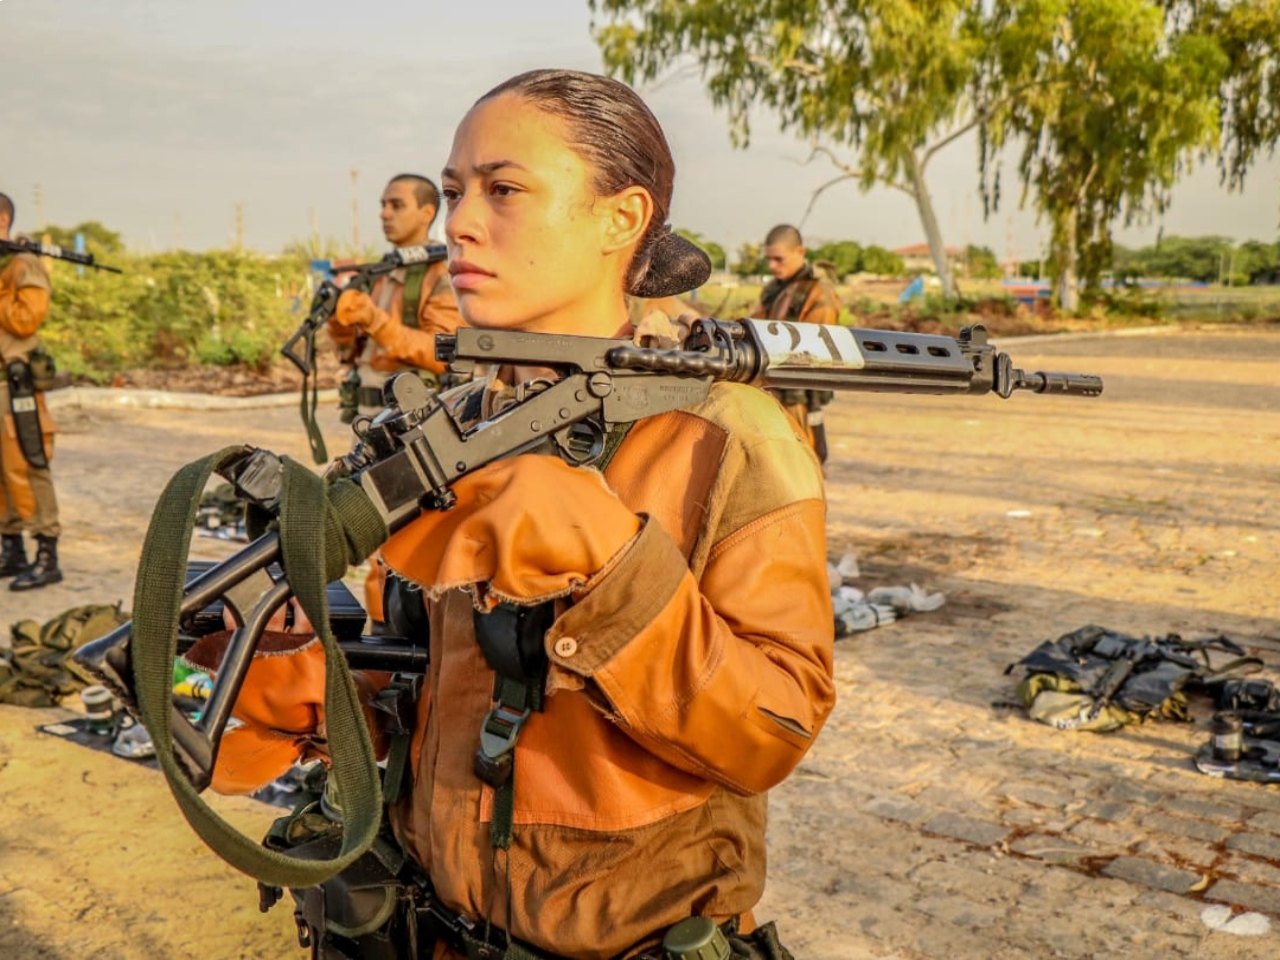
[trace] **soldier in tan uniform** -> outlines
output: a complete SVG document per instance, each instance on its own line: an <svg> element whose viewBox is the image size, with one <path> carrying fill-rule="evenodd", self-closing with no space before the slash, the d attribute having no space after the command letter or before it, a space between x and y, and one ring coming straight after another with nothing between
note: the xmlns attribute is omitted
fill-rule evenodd
<svg viewBox="0 0 1280 960"><path fill-rule="evenodd" d="M382 385L395 373L414 368L436 382L445 374L445 366L434 355L434 335L453 332L461 322L445 262L436 263L410 265L379 279L370 294L354 290L344 291L329 327L332 338L353 362L359 376L359 412L371 415L382 409ZM414 174L399 174L388 182L381 198L381 223L386 239L398 248L424 245L439 208L439 191L430 179Z"/></svg>
<svg viewBox="0 0 1280 960"><path fill-rule="evenodd" d="M767 265L774 278L762 291L761 300L752 313L752 317L808 323L833 324L838 322L841 306L833 285L807 261L801 234L794 226L782 224L774 227L766 237L764 254ZM823 464L828 456L823 409L831 400L829 391L770 390L809 439Z"/></svg>
<svg viewBox="0 0 1280 960"><path fill-rule="evenodd" d="M435 355L435 334L453 332L462 322L444 261L431 264L415 264L379 278L369 295L357 290L344 290L328 328L332 337L353 365L359 379L357 407L360 414L373 415L383 408L382 387L395 374L411 369L438 388L448 371ZM399 174L388 182L381 197L380 218L385 238L398 248L424 245L439 208L439 191L431 179L415 174ZM365 591L365 606L374 622L383 620L382 589L386 569L373 557Z"/></svg>
<svg viewBox="0 0 1280 960"><path fill-rule="evenodd" d="M50 278L38 258L25 253L0 258L0 363L5 373L0 383L0 408L3 412L3 430L0 439L0 577L11 577L10 590L27 590L59 582L64 578L58 566L57 541L60 531L57 503L48 463L52 456L55 424L46 407L43 392L35 390L29 360L40 344L37 333L46 318L51 296ZM13 201L0 192L0 239L9 239L15 212ZM36 557L29 564L23 540L24 528L36 537Z"/></svg>

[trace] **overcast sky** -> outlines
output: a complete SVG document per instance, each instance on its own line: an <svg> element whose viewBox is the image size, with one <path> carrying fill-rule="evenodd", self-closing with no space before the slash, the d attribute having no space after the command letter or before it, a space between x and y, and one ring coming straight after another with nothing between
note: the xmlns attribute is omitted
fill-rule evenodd
<svg viewBox="0 0 1280 960"><path fill-rule="evenodd" d="M602 62L590 36L587 0L488 0L482 3L389 2L366 4L320 0L0 0L0 187L18 202L18 230L36 226L35 188L41 185L47 222L67 226L92 218L123 232L131 245L145 249L226 246L233 235L236 203L243 203L246 245L267 251L308 235L313 214L323 234L347 238L351 235L351 169L360 170L360 230L363 241L380 240L375 201L387 176L407 170L439 175L457 121L478 95L515 72L544 65L599 70ZM725 117L712 110L696 77L643 91L668 132L678 167L672 222L705 234L730 248L760 237L774 223L800 220L813 190L834 175L821 161L804 167L805 149L762 116L746 152L730 147ZM1163 223L1165 232L1274 240L1280 232L1280 158L1256 166L1242 195L1220 189L1214 169L1199 170L1180 185ZM976 184L976 148L962 140L936 156L928 178L947 243L987 243L1001 256L1035 257L1046 232L1012 202L985 223ZM804 227L810 241L846 238L896 247L924 240L913 203L899 193L842 185L825 193ZM1127 244L1150 242L1158 223L1119 234Z"/></svg>

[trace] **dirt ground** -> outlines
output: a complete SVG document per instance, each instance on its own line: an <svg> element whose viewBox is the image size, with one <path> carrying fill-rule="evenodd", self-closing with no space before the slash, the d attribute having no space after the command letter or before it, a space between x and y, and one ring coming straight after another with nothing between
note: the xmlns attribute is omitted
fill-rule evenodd
<svg viewBox="0 0 1280 960"><path fill-rule="evenodd" d="M1060 733L993 705L1012 693L1002 668L1043 640L1092 622L1139 634L1228 632L1280 670L1280 503L1280 328L1029 342L1015 347L1020 366L1101 373L1107 380L1103 399L844 395L830 410L829 531L833 554L853 549L862 565L861 587L916 582L949 598L944 608L840 641L836 652L841 701L809 758L772 797L770 887L760 913L775 919L800 959L1136 956L1273 957L1280 951L1280 934L1245 937L1211 931L1201 914L1215 903L1280 916L1280 788L1203 778L1187 763L1206 726L1148 725L1110 736ZM159 774L33 732L35 725L64 713L0 707L0 958L299 957L288 910L258 915L254 887L206 851L182 819ZM209 415L168 411L64 412L55 472L64 513L66 583L31 596L0 591L0 621L46 616L75 603L130 598L133 567L151 504L167 477L182 463L227 444L245 441L306 457L295 409ZM219 798L216 805L251 833L260 833L275 812L251 801ZM224 556L226 544L197 539L197 556ZM343 446L343 428L330 416L331 450Z"/></svg>

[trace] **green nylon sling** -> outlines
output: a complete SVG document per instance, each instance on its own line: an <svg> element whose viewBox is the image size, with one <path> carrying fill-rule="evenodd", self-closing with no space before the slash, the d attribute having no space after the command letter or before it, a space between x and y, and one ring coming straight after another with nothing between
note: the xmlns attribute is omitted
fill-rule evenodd
<svg viewBox="0 0 1280 960"><path fill-rule="evenodd" d="M403 291L401 323L405 326L415 329L420 328L419 315L426 273L429 265L423 263L410 265L406 270Z"/></svg>
<svg viewBox="0 0 1280 960"><path fill-rule="evenodd" d="M236 830L209 807L186 777L175 755L170 725L171 683L187 557L196 507L210 474L246 448L233 446L182 468L169 482L152 516L138 568L131 647L133 671L142 721L152 736L159 762L173 794L188 822L210 848L233 866L265 884L281 887L304 887L322 884L372 847L382 819L382 803L374 752L350 671L328 625L326 584L371 554L388 536L386 525L363 491L349 479L330 485L298 463L284 459L279 526L282 560L295 596L315 627L324 647L327 662L325 700L327 734L334 778L344 811L342 848L333 860L309 861L271 850Z"/></svg>

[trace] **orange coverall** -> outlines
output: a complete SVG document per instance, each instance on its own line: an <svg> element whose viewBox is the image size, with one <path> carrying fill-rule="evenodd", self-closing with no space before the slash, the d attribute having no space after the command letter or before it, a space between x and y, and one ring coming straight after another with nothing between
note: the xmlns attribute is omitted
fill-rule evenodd
<svg viewBox="0 0 1280 960"><path fill-rule="evenodd" d="M472 772L478 734L491 702L495 679L474 637L472 595L454 588L430 601L430 663L410 753L411 790L392 812L392 822L407 851L425 868L443 902L551 953L600 960L654 945L666 929L695 912L720 921L741 915L747 930L765 883L766 791L789 775L813 743L834 703L832 614L826 572L825 503L818 461L774 401L756 388L723 383L697 406L644 419L633 426L603 475L611 489L608 522L622 527L623 549L562 607L544 642L551 663L544 710L529 717L515 750L514 829L510 850L494 851L489 837L494 792ZM316 747L323 728L322 661L313 641L295 656L261 655L255 660L237 710L246 724L225 736L215 772L215 788L245 791L283 771L299 752ZM407 579L424 582L437 518L470 508L464 503L447 514L422 517L398 533L382 549L389 566ZM555 530L519 541L512 567L557 570ZM530 490L526 512L557 511L576 490ZM281 691L305 692L306 708L285 708ZM491 388L479 381L456 392ZM197 645L188 659L208 657Z"/></svg>

